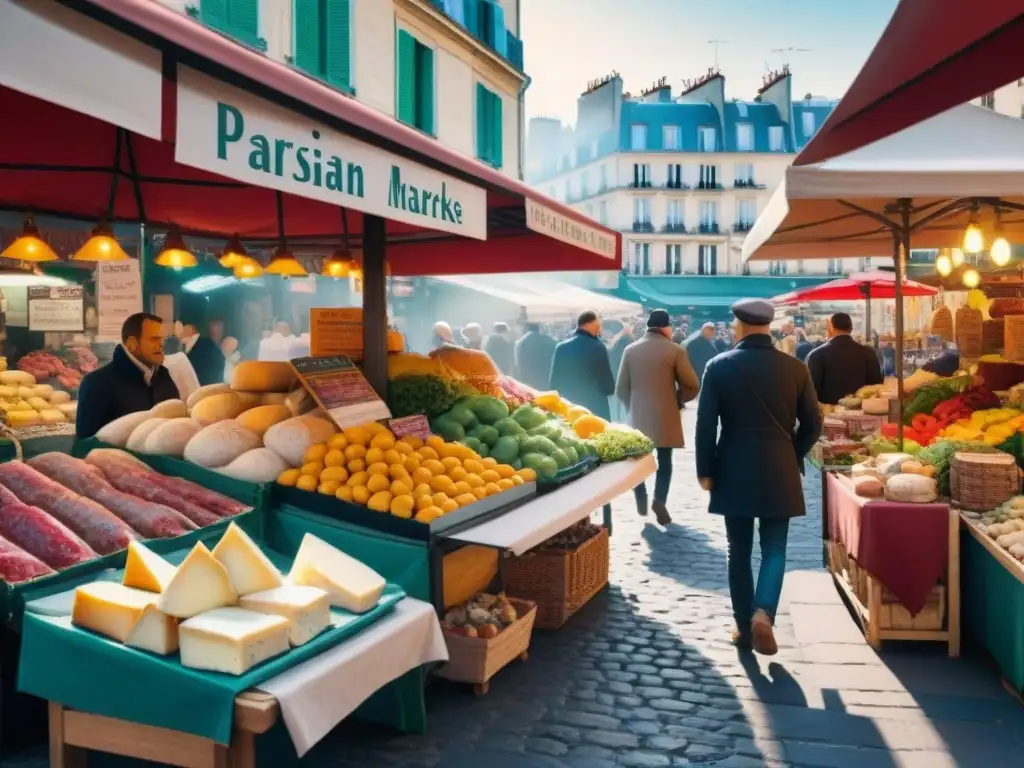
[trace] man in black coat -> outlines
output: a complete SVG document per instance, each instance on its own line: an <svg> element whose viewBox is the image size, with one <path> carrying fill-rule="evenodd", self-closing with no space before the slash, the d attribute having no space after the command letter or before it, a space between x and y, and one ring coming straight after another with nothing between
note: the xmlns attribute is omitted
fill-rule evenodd
<svg viewBox="0 0 1024 768"><path fill-rule="evenodd" d="M509 338L509 329L507 324L503 322L495 322L493 328L493 333L489 335L484 345L484 351L494 362L500 371L506 375L512 375L514 366L514 351L512 342Z"/></svg>
<svg viewBox="0 0 1024 768"><path fill-rule="evenodd" d="M871 348L860 344L851 336L852 320L847 313L836 313L830 319L828 325L829 341L809 353L806 360L819 402L835 406L841 398L851 395L864 386L883 383L883 377L876 352Z"/></svg>
<svg viewBox="0 0 1024 768"><path fill-rule="evenodd" d="M769 326L774 316L774 306L763 300L743 300L733 305L738 342L733 349L714 358L706 367L698 404L696 431L696 469L701 487L710 492L709 512L724 516L728 543L728 578L736 627L734 642L770 656L778 651L772 627L783 587L789 519L806 514L801 478L804 457L820 435L822 424L817 399L807 368L793 357L774 348ZM755 520L759 529L761 564L755 586L751 563Z"/></svg>
<svg viewBox="0 0 1024 768"><path fill-rule="evenodd" d="M684 341L683 345L691 365L696 373L698 380L702 379L707 363L719 353L718 348L714 345L715 331L714 324L709 322L703 324L700 330L696 332Z"/></svg>
<svg viewBox="0 0 1024 768"><path fill-rule="evenodd" d="M557 345L552 359L549 386L567 400L588 409L592 413L606 420L610 420L610 398L615 392L615 380L612 375L607 346L600 340L601 320L595 311L585 311L579 317L574 335Z"/></svg>
<svg viewBox="0 0 1024 768"><path fill-rule="evenodd" d="M796 358L802 362L806 361L807 357L814 348L815 350L815 345L809 340L806 333L802 328L797 328L796 333L799 340L796 346L795 353Z"/></svg>
<svg viewBox="0 0 1024 768"><path fill-rule="evenodd" d="M556 342L553 338L542 331L539 323L528 322L524 325L525 333L515 344L514 352L515 378L534 389L545 390L548 385Z"/></svg>
<svg viewBox="0 0 1024 768"><path fill-rule="evenodd" d="M162 319L149 313L137 313L127 318L122 327L122 342L115 350L111 362L86 375L79 388L76 422L76 436L81 439L92 437L105 425L125 415L149 409L162 401L179 398L179 393L168 371L162 364L164 360Z"/></svg>
<svg viewBox="0 0 1024 768"><path fill-rule="evenodd" d="M226 359L218 344L209 338L200 336L196 325L185 325L182 342L184 350L195 371L201 386L219 383L224 383L224 374Z"/></svg>

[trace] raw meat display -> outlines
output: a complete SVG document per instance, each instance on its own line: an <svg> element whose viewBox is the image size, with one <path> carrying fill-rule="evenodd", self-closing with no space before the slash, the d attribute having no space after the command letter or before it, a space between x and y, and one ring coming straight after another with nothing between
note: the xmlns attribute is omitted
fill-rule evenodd
<svg viewBox="0 0 1024 768"><path fill-rule="evenodd" d="M101 504L123 520L146 538L164 538L182 535L198 527L190 520L170 507L144 500L116 490L102 475L97 475L87 463L66 454L51 452L34 457L28 461L29 466L67 487Z"/></svg>
<svg viewBox="0 0 1024 768"><path fill-rule="evenodd" d="M92 549L101 554L109 554L126 548L130 540L137 538L138 534L130 525L92 499L84 497L61 485L27 464L20 462L0 463L0 483L7 487L24 503L41 508L64 524L85 541ZM87 477L95 477L92 473L77 471Z"/></svg>
<svg viewBox="0 0 1024 768"><path fill-rule="evenodd" d="M10 584L17 584L40 576L53 574L54 570L34 556L26 552L8 540L0 538L0 578Z"/></svg>
<svg viewBox="0 0 1024 768"><path fill-rule="evenodd" d="M234 516L250 510L250 507L224 495L208 489L182 478L168 476L149 470L148 479L155 485L207 510L224 517ZM86 461L103 469L102 462L108 459L121 462L138 469L139 460L129 454L111 449L95 449L86 456Z"/></svg>
<svg viewBox="0 0 1024 768"><path fill-rule="evenodd" d="M17 366L19 370L32 374L38 382L50 378L56 378L63 388L69 390L77 389L83 377L83 372L67 366L62 359L51 353L40 350L36 350L28 353L20 359Z"/></svg>
<svg viewBox="0 0 1024 768"><path fill-rule="evenodd" d="M219 521L222 517L218 514L192 502L185 498L154 483L152 471L138 469L108 454L95 456L98 451L93 451L88 458L88 466L92 469L102 470L103 476L116 490L174 509L200 527Z"/></svg>
<svg viewBox="0 0 1024 768"><path fill-rule="evenodd" d="M69 528L41 509L24 503L8 488L0 485L0 534L30 554L38 558L51 568L60 569L93 559L98 555Z"/></svg>

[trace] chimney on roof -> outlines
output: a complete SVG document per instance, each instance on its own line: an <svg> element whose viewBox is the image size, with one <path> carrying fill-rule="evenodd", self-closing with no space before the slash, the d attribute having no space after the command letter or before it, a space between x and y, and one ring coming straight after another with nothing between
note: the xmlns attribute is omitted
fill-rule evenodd
<svg viewBox="0 0 1024 768"><path fill-rule="evenodd" d="M714 106L717 112L720 126L724 126L725 79L720 70L714 67L709 67L706 73L696 78L683 81L683 89L677 101L684 103L697 103L706 102Z"/></svg>
<svg viewBox="0 0 1024 768"><path fill-rule="evenodd" d="M642 90L641 95L643 101L647 103L652 103L667 102L671 101L671 86L668 82L668 78L663 76L648 87Z"/></svg>
<svg viewBox="0 0 1024 768"><path fill-rule="evenodd" d="M774 104L777 108L781 119L788 124L790 123L792 102L792 95L791 91L792 81L789 65L787 64L780 69L767 73L763 78L763 83L758 92L758 100L764 103Z"/></svg>

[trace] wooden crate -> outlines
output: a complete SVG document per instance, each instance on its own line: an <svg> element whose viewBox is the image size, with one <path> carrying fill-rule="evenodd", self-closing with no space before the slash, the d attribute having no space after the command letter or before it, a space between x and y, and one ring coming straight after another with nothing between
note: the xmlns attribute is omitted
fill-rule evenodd
<svg viewBox="0 0 1024 768"><path fill-rule="evenodd" d="M450 680L474 684L475 694L482 695L488 691L490 679L517 657L525 661L537 613L537 606L529 600L509 599L519 615L518 619L493 638L469 638L444 630L444 635L449 653L449 661L437 670L436 674Z"/></svg>
<svg viewBox="0 0 1024 768"><path fill-rule="evenodd" d="M558 629L608 583L609 567L609 539L607 529L602 528L600 532L573 550L546 550L542 547L535 551L503 560L501 573L506 594L537 602L537 627L544 629Z"/></svg>

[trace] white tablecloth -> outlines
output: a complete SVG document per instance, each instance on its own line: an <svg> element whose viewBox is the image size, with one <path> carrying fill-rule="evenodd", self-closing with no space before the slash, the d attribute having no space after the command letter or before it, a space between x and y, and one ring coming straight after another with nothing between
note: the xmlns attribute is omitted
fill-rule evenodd
<svg viewBox="0 0 1024 768"><path fill-rule="evenodd" d="M303 755L375 692L412 669L431 662L448 660L448 652L435 611L430 604L407 597L397 604L393 613L375 623L348 641L261 684L259 689L273 695L278 700L284 721L299 756Z"/></svg>
<svg viewBox="0 0 1024 768"><path fill-rule="evenodd" d="M508 550L517 555L522 554L573 524L587 517L598 508L633 488L656 471L656 462L652 454L640 458L604 465L582 478L519 507L499 517L451 535L451 539Z"/></svg>

